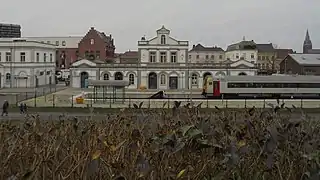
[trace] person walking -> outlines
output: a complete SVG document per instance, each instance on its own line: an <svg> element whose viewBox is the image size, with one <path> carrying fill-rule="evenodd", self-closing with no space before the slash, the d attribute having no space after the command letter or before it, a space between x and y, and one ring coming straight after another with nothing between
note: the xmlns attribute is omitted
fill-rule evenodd
<svg viewBox="0 0 320 180"><path fill-rule="evenodd" d="M1 117L2 116L5 114L7 115L5 116L8 116L8 112L9 104L7 100L5 100L3 104L3 109Z"/></svg>
<svg viewBox="0 0 320 180"><path fill-rule="evenodd" d="M19 107L20 111L20 114L23 114L24 112L24 107L23 103L20 103Z"/></svg>
<svg viewBox="0 0 320 180"><path fill-rule="evenodd" d="M23 103L23 109L24 113L27 113L27 107L26 103Z"/></svg>

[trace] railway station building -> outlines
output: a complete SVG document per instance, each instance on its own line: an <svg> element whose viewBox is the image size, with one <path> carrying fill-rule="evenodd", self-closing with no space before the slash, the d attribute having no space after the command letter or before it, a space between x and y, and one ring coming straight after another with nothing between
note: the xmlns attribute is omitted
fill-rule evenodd
<svg viewBox="0 0 320 180"><path fill-rule="evenodd" d="M131 52L126 54L132 54L138 59L134 61L127 56L125 61L114 61L113 63L97 60L82 59L75 62L71 65L70 72L71 86L77 88L88 88L88 79L95 80L129 80L129 89L136 89L141 88L159 90L178 89L182 90L187 89L198 89L202 88L203 79L208 75L216 76L233 75L254 75L258 72L253 62L242 59L231 61L206 62L198 63L191 62L189 56L189 42L185 40L178 40L172 37L170 30L163 26L157 30L155 37L148 39L146 37L142 37L138 42L138 52Z"/></svg>

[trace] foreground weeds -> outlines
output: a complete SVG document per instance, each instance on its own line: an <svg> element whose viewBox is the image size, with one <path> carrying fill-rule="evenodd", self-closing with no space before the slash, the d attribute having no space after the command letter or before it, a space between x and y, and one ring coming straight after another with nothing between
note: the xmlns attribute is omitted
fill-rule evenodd
<svg viewBox="0 0 320 180"><path fill-rule="evenodd" d="M279 107L263 111L252 108L242 112L230 111L215 109L211 113L201 114L196 106L179 107L178 101L171 112L138 109L142 105L135 105L133 109L124 109L121 114L107 116L104 121L92 119L80 122L77 118L69 119L62 118L55 121L42 121L36 117L32 119L19 122L1 122L0 137L0 179L96 179L122 179L132 180L137 179L155 180L159 179L164 180L169 179L212 180L241 179L252 180L267 179L280 180L319 179L320 167L320 122L310 120L300 110L296 109L294 111L301 113L301 118L291 118L291 114L285 113L294 110L289 108Z"/></svg>

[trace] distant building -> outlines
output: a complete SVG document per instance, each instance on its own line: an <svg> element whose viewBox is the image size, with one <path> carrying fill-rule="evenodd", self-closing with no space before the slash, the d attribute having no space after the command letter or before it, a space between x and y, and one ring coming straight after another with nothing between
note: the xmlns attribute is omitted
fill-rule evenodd
<svg viewBox="0 0 320 180"><path fill-rule="evenodd" d="M96 80L121 80L125 79L129 81L129 89L137 89L143 87L147 89L163 90L172 89L177 89L181 90L190 89L197 89L202 88L204 78L209 75L216 76L235 75L255 75L257 70L252 63L244 60L240 60L226 63L188 63L188 41L178 40L172 37L169 30L163 26L156 31L156 36L149 39L142 37L140 41L138 41L138 52L134 51L128 51L123 54L118 56L115 61L120 63L107 63L106 61L82 59L72 64L71 73L71 86L77 88L87 88L87 79Z"/></svg>
<svg viewBox="0 0 320 180"><path fill-rule="evenodd" d="M21 26L16 24L6 24L0 23L0 38L20 38L21 36Z"/></svg>
<svg viewBox="0 0 320 180"><path fill-rule="evenodd" d="M78 59L77 50L78 52L78 44L80 41L82 37L80 36L66 36L64 37L23 37L30 40L55 45L56 47L56 64L57 70L64 69L69 69L70 65Z"/></svg>
<svg viewBox="0 0 320 180"><path fill-rule="evenodd" d="M220 47L215 46L211 47L204 47L203 45L199 44L195 45L194 44L192 48L189 52L188 59L190 63L216 63L223 62L225 59L224 50Z"/></svg>
<svg viewBox="0 0 320 180"><path fill-rule="evenodd" d="M280 64L280 73L283 74L288 74L307 75L320 75L320 54L289 54Z"/></svg>
<svg viewBox="0 0 320 180"><path fill-rule="evenodd" d="M51 84L55 84L55 55L56 47L53 45L45 43L23 39L2 38L0 41L0 88L32 87L34 87Z"/></svg>
<svg viewBox="0 0 320 180"><path fill-rule="evenodd" d="M294 49L275 49L276 53L275 65L275 69L278 73L280 70L280 64L289 54L293 54L296 52L292 50Z"/></svg>
<svg viewBox="0 0 320 180"><path fill-rule="evenodd" d="M307 30L305 38L303 45L303 53L306 54L320 54L320 49L313 49L312 43L309 33L309 31Z"/></svg>
<svg viewBox="0 0 320 180"><path fill-rule="evenodd" d="M80 41L78 45L78 57L81 59L96 60L107 61L111 59L114 59L115 55L115 49L114 40L111 35L107 36L104 32L100 32L95 29L93 28L95 27L91 27L91 28L87 33Z"/></svg>
<svg viewBox="0 0 320 180"><path fill-rule="evenodd" d="M271 43L267 44L256 44L258 52L257 57L257 62L256 62L258 70L258 74L272 74L272 73L275 69L277 65L275 60L276 58L276 51Z"/></svg>
<svg viewBox="0 0 320 180"><path fill-rule="evenodd" d="M243 41L242 41L238 43L229 45L225 53L226 60L232 61L233 62L241 60L244 60L249 62L253 64L255 64L257 63L257 59L258 51L256 43L252 40L250 41L246 41L244 38Z"/></svg>

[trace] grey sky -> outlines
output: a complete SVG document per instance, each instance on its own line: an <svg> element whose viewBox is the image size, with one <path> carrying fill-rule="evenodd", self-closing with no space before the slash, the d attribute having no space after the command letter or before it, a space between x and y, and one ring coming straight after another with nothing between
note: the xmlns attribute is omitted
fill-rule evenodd
<svg viewBox="0 0 320 180"><path fill-rule="evenodd" d="M320 48L320 27L320 0L218 0L115 0L56 0L52 1L42 0L30 0L26 1L20 0L7 1L0 6L0 22L17 23L22 25L22 32L23 36L53 36L84 35L92 25L107 34L111 33L115 39L116 49L117 52L122 52L129 49L133 50L137 49L137 42L144 34L149 38L154 37L157 29L164 25L171 30L171 35L180 40L189 40L191 45L197 43L201 43L208 46L217 45L225 49L227 45L241 40L244 35L248 41L252 39L259 43L267 43L272 42L282 48L292 48L300 53L306 30L308 27L314 48Z"/></svg>

